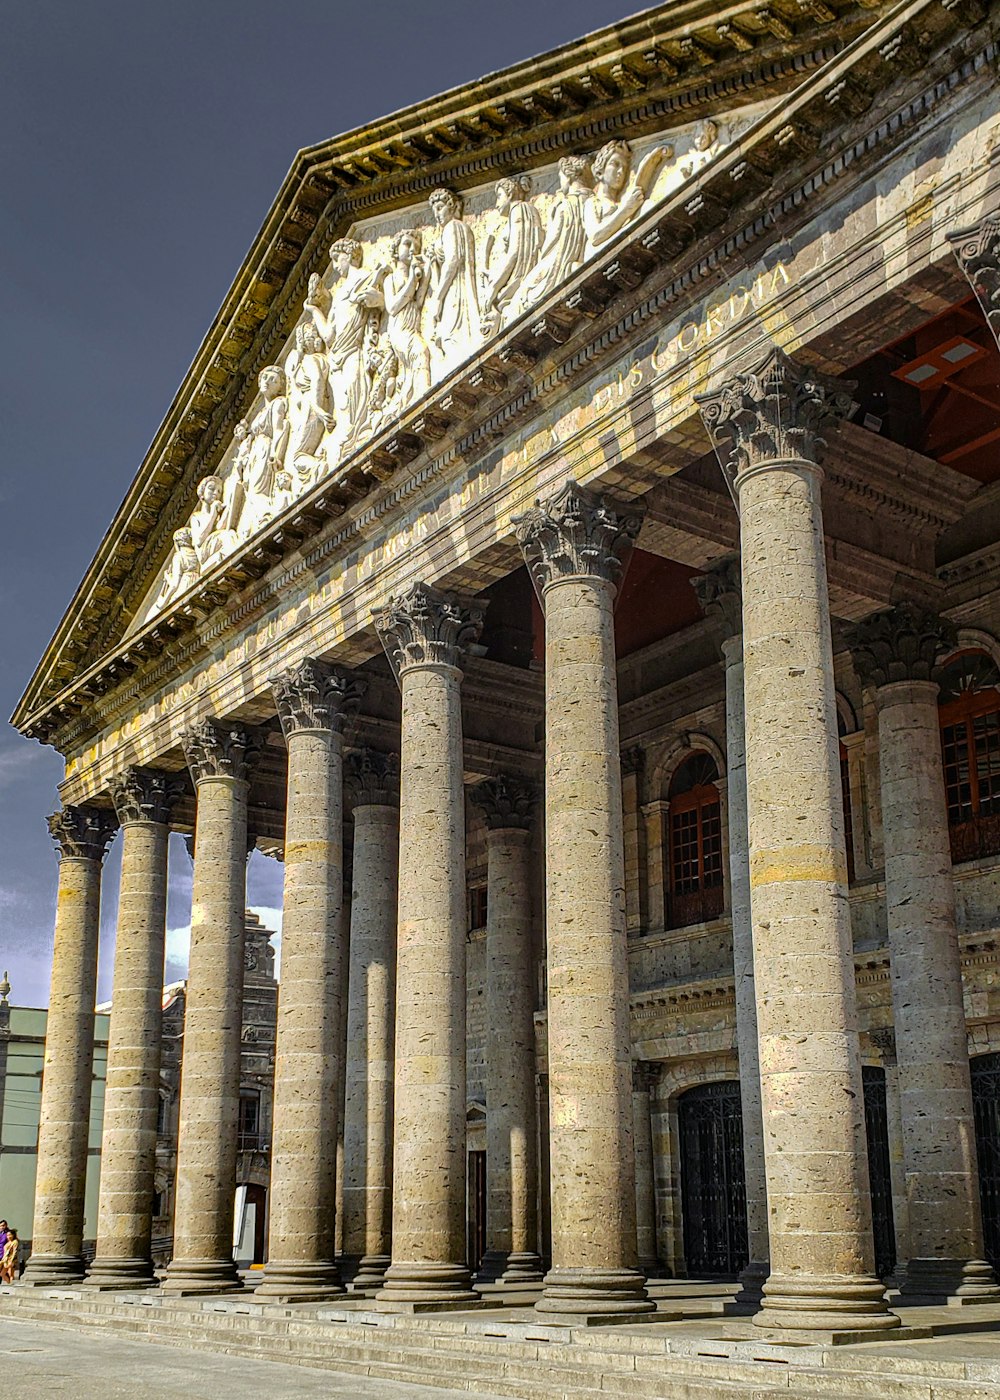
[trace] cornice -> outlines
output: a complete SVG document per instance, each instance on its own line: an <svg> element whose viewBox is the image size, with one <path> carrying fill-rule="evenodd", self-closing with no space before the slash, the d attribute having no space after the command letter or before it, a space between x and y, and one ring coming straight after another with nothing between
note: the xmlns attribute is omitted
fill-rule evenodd
<svg viewBox="0 0 1000 1400"><path fill-rule="evenodd" d="M793 208L803 218L801 207L855 163L876 158L882 145L955 87L980 72L991 50L983 49L896 110L792 189L773 197L776 173L822 147L822 133L871 101L875 89L900 67L900 45L924 63L927 48L954 34L957 18L936 0L916 0L884 19L800 86L780 112L763 119L739 142L660 205L562 289L445 382L414 411L369 444L206 580L196 596L181 599L176 609L135 634L67 686L53 679L57 658L71 669L88 644L68 641L96 568L120 550L123 514L137 496L135 485L13 717L24 733L71 743L66 722L73 709L78 713L184 632L188 635L171 657L174 666L193 656L351 538L356 538L373 510L390 510L460 456L480 453L538 403L648 319L699 290L730 260L745 262L749 245L768 235ZM421 468L292 562L289 570L237 601L236 607L193 640L190 633L238 586L258 578L320 526L417 457L427 457ZM635 290L661 265L680 269L667 283L636 306ZM624 290L632 297L628 313L609 318L604 312ZM442 429L453 437L440 458L430 457L431 443ZM728 236L717 242L720 211L740 214L727 220ZM151 480L156 468L149 457L136 482ZM733 191L745 191L747 207L733 206ZM304 286L309 267L301 265L295 284ZM650 26L665 19L662 9L646 19ZM300 155L292 175L317 152ZM159 498L144 496L147 516ZM291 174L275 208L286 198ZM469 421L486 409L486 421ZM697 253L686 265L681 254ZM46 682L57 688L46 697Z"/></svg>

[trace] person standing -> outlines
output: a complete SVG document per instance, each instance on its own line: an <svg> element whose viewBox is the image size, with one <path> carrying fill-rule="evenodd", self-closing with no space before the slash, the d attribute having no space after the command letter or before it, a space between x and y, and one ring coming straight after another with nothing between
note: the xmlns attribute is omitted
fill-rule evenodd
<svg viewBox="0 0 1000 1400"><path fill-rule="evenodd" d="M7 1230L7 1235L0 1261L0 1283L7 1284L13 1284L19 1274L18 1258L19 1254L19 1241L16 1229L11 1228Z"/></svg>

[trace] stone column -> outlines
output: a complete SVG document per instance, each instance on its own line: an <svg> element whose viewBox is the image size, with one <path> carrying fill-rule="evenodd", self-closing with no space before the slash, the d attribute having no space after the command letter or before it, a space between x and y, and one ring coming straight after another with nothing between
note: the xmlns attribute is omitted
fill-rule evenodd
<svg viewBox="0 0 1000 1400"><path fill-rule="evenodd" d="M466 1035L465 846L460 668L465 645L479 636L482 614L426 585L418 583L391 603L374 619L402 692L397 983L394 1107L392 1261L377 1301L381 1308L403 1310L469 1306L478 1303L465 1262L466 1130Z"/></svg>
<svg viewBox="0 0 1000 1400"><path fill-rule="evenodd" d="M543 1277L538 1251L535 1095L535 1055L531 901L532 842L531 822L535 796L531 785L500 776L476 786L471 796L487 819L487 868L486 1019L487 1249L479 1280L504 1283L537 1282Z"/></svg>
<svg viewBox="0 0 1000 1400"><path fill-rule="evenodd" d="M746 757L751 904L769 1220L770 1272L757 1322L760 1326L818 1332L876 1330L900 1325L887 1308L874 1267L860 1056L857 1030L829 611L818 461L821 427L850 410L850 400L837 383L801 369L774 349L754 372L738 374L698 401L740 512L741 536Z"/></svg>
<svg viewBox="0 0 1000 1400"><path fill-rule="evenodd" d="M626 1316L654 1309L637 1266L628 979L626 945L621 777L613 611L618 579L639 529L641 514L631 506L617 506L570 482L552 499L516 521L518 536L545 612L546 878L553 1264L537 1309L569 1319L590 1314Z"/></svg>
<svg viewBox="0 0 1000 1400"><path fill-rule="evenodd" d="M657 1249L654 1161L650 1104L650 1091L656 1080L658 1070L656 1065L648 1062L635 1062L632 1069L637 1247L639 1268L649 1277L660 1272L661 1266Z"/></svg>
<svg viewBox="0 0 1000 1400"><path fill-rule="evenodd" d="M856 669L863 682L874 689L878 716L887 916L907 1198L910 1258L897 1272L903 1300L917 1302L976 1301L1000 1298L990 1265L983 1258L982 1226L968 1049L937 703L939 686L932 677L939 654L956 643L953 626L919 605L904 603L870 617L853 629L851 640Z"/></svg>
<svg viewBox="0 0 1000 1400"><path fill-rule="evenodd" d="M233 1247L244 966L249 735L241 726L205 721L181 739L197 797L189 963L186 997L180 1099L174 1219L174 1254L162 1287L173 1293L213 1293L243 1286L233 1259Z"/></svg>
<svg viewBox="0 0 1000 1400"><path fill-rule="evenodd" d="M341 918L343 891L343 784L342 729L345 713L357 705L362 691L349 675L309 658L272 680L271 686L287 748L287 790L281 968L277 1014L268 1228L268 1259L257 1295L288 1300L318 1300L343 1291L335 1259L336 1177L341 1059L341 978L346 955Z"/></svg>
<svg viewBox="0 0 1000 1400"><path fill-rule="evenodd" d="M399 844L399 757L366 749L349 756L347 768L348 790L353 803L354 834L346 1068L344 1207L344 1255L358 1266L352 1283L355 1292L381 1288L391 1257L394 1039L395 1014L397 879Z"/></svg>
<svg viewBox="0 0 1000 1400"><path fill-rule="evenodd" d="M971 227L955 231L946 235L962 270L969 282L996 341L1000 346L1000 213L991 213Z"/></svg>
<svg viewBox="0 0 1000 1400"><path fill-rule="evenodd" d="M762 1301L762 1289L769 1271L769 1253L766 1180L751 917L750 867L748 846L742 607L739 556L726 556L692 583L719 642L725 664L726 692L728 842L737 1038L740 1078L749 1263L740 1276L741 1288L734 1301L755 1311Z"/></svg>
<svg viewBox="0 0 1000 1400"><path fill-rule="evenodd" d="M82 1252L91 1096L102 861L118 824L111 812L86 806L68 806L48 820L49 831L61 850L49 1008L47 1017L31 1253L23 1278L25 1284L48 1286L78 1282L84 1275Z"/></svg>
<svg viewBox="0 0 1000 1400"><path fill-rule="evenodd" d="M164 773L131 768L112 784L111 793L123 833L123 841L104 1113L96 1254L88 1275L88 1283L104 1289L151 1286L155 1281L151 1250L161 1042L162 996L166 924L167 856L171 802L181 786L180 778Z"/></svg>

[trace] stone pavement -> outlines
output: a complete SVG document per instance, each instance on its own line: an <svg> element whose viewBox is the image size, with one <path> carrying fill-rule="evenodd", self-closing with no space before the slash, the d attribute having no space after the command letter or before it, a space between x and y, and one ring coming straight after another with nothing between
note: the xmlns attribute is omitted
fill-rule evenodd
<svg viewBox="0 0 1000 1400"><path fill-rule="evenodd" d="M12 1321L0 1318L0 1350L13 1390L30 1396L99 1397L103 1400L239 1400L258 1394L289 1400L414 1400L469 1400L469 1392L367 1377L308 1370L300 1366L122 1339L111 1335L92 1337L46 1323ZM496 1396L477 1391L477 1400L500 1400Z"/></svg>

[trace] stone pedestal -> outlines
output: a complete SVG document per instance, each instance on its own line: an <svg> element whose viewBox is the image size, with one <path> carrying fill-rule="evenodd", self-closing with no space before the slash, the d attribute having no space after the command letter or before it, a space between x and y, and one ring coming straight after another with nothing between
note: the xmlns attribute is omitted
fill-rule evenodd
<svg viewBox="0 0 1000 1400"><path fill-rule="evenodd" d="M531 816L535 794L529 786L506 777L480 784L471 795L487 819L488 913L486 948L486 1019L487 1249L479 1276L480 1282L529 1283L543 1278L537 1238L537 1181L534 1064L534 1006L531 905Z"/></svg>
<svg viewBox="0 0 1000 1400"><path fill-rule="evenodd" d="M852 635L855 664L864 682L874 687L878 712L887 913L909 1233L909 1259L896 1265L903 1302L996 1301L1000 1291L984 1258L971 1086L937 704L938 684L931 678L938 655L955 641L951 625L915 604L903 604L865 620Z"/></svg>
<svg viewBox="0 0 1000 1400"><path fill-rule="evenodd" d="M336 1176L341 1058L341 982L346 953L342 938L343 850L343 796L342 727L345 711L356 705L361 691L349 676L309 659L271 682L288 755L281 977L278 996L268 1228L268 1260L257 1294L283 1300L318 1300L342 1292L335 1256Z"/></svg>
<svg viewBox="0 0 1000 1400"><path fill-rule="evenodd" d="M123 841L105 1097L96 1254L88 1274L88 1284L107 1289L151 1286L155 1281L151 1252L160 1066L163 974L165 952L168 827L170 803L180 781L164 773L129 769L111 790L123 834Z"/></svg>
<svg viewBox="0 0 1000 1400"><path fill-rule="evenodd" d="M465 1262L466 1132L466 1050L465 847L460 669L464 644L478 637L481 616L426 585L416 584L375 618L401 689L400 823L393 1165L392 1261L376 1303L381 1309L410 1310L478 1304Z"/></svg>
<svg viewBox="0 0 1000 1400"><path fill-rule="evenodd" d="M569 483L555 498L519 519L518 536L545 612L545 802L552 1249L553 1263L536 1309L570 1322L594 1315L624 1317L652 1310L637 1263L628 978L626 951L621 783L613 613L617 581L639 528L640 515Z"/></svg>
<svg viewBox="0 0 1000 1400"><path fill-rule="evenodd" d="M692 582L708 618L716 631L725 663L726 697L728 844L737 1038L739 1060L749 1261L740 1278L741 1288L734 1301L741 1308L756 1310L762 1299L762 1290L769 1271L768 1223L753 946L747 822L746 760L740 563L738 556L727 556Z"/></svg>
<svg viewBox="0 0 1000 1400"><path fill-rule="evenodd" d="M648 1278L661 1272L661 1262L658 1257L656 1223L655 1169L650 1108L650 1094L657 1077L657 1065L637 1061L633 1066L633 1103L636 1215L638 1266Z"/></svg>
<svg viewBox="0 0 1000 1400"><path fill-rule="evenodd" d="M197 795L191 925L180 1098L174 1225L174 1254L162 1287L172 1293L213 1293L243 1286L233 1259L233 1241L241 1051L247 840L247 733L241 727L206 721L181 739Z"/></svg>
<svg viewBox="0 0 1000 1400"><path fill-rule="evenodd" d="M747 787L751 904L769 1220L770 1272L756 1322L763 1327L822 1333L887 1330L900 1324L886 1305L874 1262L850 923L819 467L820 429L850 406L836 384L800 369L776 350L753 372L739 375L699 400L704 419L717 441L723 471L739 505L741 527Z"/></svg>
<svg viewBox="0 0 1000 1400"><path fill-rule="evenodd" d="M366 750L350 756L347 770L348 790L353 803L354 835L347 1038L346 1102L345 1106L344 1255L358 1262L352 1285L355 1292L381 1288L391 1257L393 1096L396 953L397 880L399 842L398 757Z"/></svg>
<svg viewBox="0 0 1000 1400"><path fill-rule="evenodd" d="M112 812L77 805L49 818L49 830L61 850L50 999L47 1019L31 1253L21 1282L28 1285L51 1286L76 1283L85 1275L82 1251L90 1114L102 861L117 824Z"/></svg>

